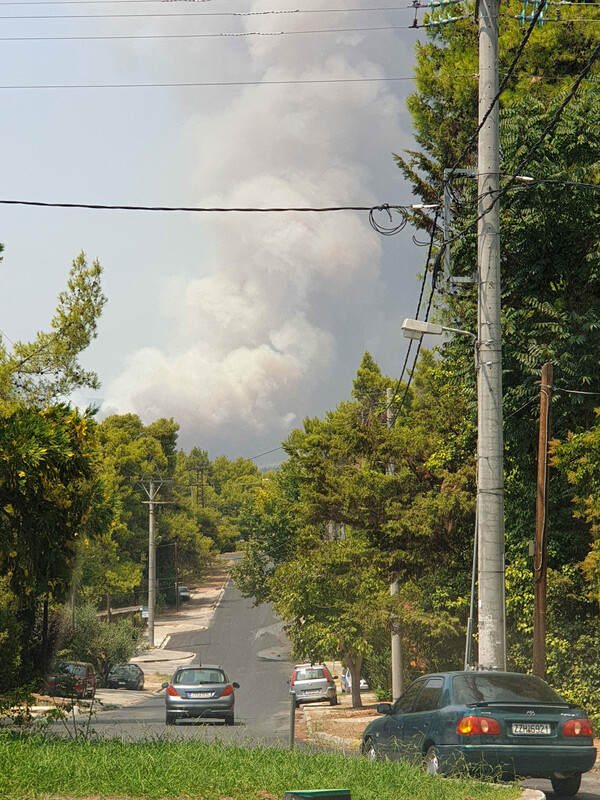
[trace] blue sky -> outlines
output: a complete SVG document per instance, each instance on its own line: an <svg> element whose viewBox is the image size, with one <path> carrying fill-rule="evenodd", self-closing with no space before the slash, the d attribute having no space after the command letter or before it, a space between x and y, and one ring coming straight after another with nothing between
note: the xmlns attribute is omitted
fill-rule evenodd
<svg viewBox="0 0 600 800"><path fill-rule="evenodd" d="M97 2L2 3L1 87L89 84L236 83L228 86L120 88L1 88L0 199L120 205L249 207L408 204L414 201L391 155L414 146L405 101L412 81L360 82L365 77L411 77L416 30L411 30L412 9L377 11L372 1L333 3L326 0L209 0L205 2ZM366 214L207 215L0 206L0 239L5 245L0 302L0 329L9 340L27 339L48 325L73 258L82 250L102 263L107 301L97 339L82 359L103 381L100 393L81 393L74 400L101 404L101 414L135 412L147 423L160 416L174 417L181 425L180 445L206 448L210 456L249 457L275 447L306 416L320 415L348 396L364 350L369 350L384 372L399 375L407 347L399 326L405 316L414 316L425 252L413 243L410 229L388 239L371 231ZM200 33L202 38L99 38ZM219 36L215 33L291 32L272 36ZM380 31L309 33L362 27L386 27ZM326 81L339 78L345 83L280 83L284 81ZM256 14L297 9L313 13ZM279 81L275 84L238 85L250 81ZM61 14L71 18L31 19ZM49 37L96 37L82 40Z"/></svg>

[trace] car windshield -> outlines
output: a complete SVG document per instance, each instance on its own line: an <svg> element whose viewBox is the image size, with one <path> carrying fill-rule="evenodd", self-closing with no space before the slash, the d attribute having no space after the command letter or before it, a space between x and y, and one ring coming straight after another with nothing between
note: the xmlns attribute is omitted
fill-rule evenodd
<svg viewBox="0 0 600 800"><path fill-rule="evenodd" d="M320 679L326 677L323 668L308 668L304 669L300 669L296 670L296 674L295 681L307 680Z"/></svg>
<svg viewBox="0 0 600 800"><path fill-rule="evenodd" d="M464 705L483 703L506 702L545 702L566 704L564 700L549 686L543 681L535 676L515 674L474 673L467 675L453 676L452 686L455 704Z"/></svg>
<svg viewBox="0 0 600 800"><path fill-rule="evenodd" d="M226 676L222 671L214 669L185 669L175 674L173 681L174 684L192 685L206 683L217 683L219 684L227 682Z"/></svg>
<svg viewBox="0 0 600 800"><path fill-rule="evenodd" d="M111 671L111 674L116 674L131 675L135 674L136 670L135 666L129 665L122 665L114 667Z"/></svg>
<svg viewBox="0 0 600 800"><path fill-rule="evenodd" d="M62 663L59 667L59 671L62 673L78 676L85 676L86 672L86 668L82 665L66 663Z"/></svg>

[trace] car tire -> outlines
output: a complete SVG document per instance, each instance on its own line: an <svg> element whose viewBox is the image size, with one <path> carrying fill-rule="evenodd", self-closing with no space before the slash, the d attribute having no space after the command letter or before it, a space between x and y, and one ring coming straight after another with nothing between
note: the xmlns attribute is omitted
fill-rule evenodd
<svg viewBox="0 0 600 800"><path fill-rule="evenodd" d="M436 775L439 774L439 756L436 748L433 745L428 748L423 757L423 766L426 774Z"/></svg>
<svg viewBox="0 0 600 800"><path fill-rule="evenodd" d="M232 713L228 715L224 718L226 726L232 726L235 724L235 720L234 713Z"/></svg>
<svg viewBox="0 0 600 800"><path fill-rule="evenodd" d="M332 697L334 698L330 698L330 702L329 700L330 706L335 706L339 703L338 702L337 696Z"/></svg>
<svg viewBox="0 0 600 800"><path fill-rule="evenodd" d="M551 778L552 789L558 797L572 797L576 795L580 787L581 781L581 774L579 774L566 778Z"/></svg>
<svg viewBox="0 0 600 800"><path fill-rule="evenodd" d="M362 748L361 748L363 756L368 760L374 762L381 760L379 754L372 740L369 739L362 743Z"/></svg>
<svg viewBox="0 0 600 800"><path fill-rule="evenodd" d="M176 720L175 715L168 713L166 713L166 717L165 721L167 726L174 725Z"/></svg>

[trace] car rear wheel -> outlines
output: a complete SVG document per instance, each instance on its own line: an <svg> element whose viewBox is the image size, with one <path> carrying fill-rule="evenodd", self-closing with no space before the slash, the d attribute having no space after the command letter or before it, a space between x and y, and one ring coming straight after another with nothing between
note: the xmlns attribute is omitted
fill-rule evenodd
<svg viewBox="0 0 600 800"><path fill-rule="evenodd" d="M330 706L334 706L338 704L337 696L332 697L334 698L330 698Z"/></svg>
<svg viewBox="0 0 600 800"><path fill-rule="evenodd" d="M231 713L225 717L225 724L229 726L233 726L235 724L235 720L234 713Z"/></svg>
<svg viewBox="0 0 600 800"><path fill-rule="evenodd" d="M436 775L439 773L439 759L437 751L434 746L430 746L424 754L423 764L426 773Z"/></svg>
<svg viewBox="0 0 600 800"><path fill-rule="evenodd" d="M166 713L166 725L175 725L175 715L168 713Z"/></svg>
<svg viewBox="0 0 600 800"><path fill-rule="evenodd" d="M566 778L552 778L551 780L553 791L559 797L572 797L576 795L580 787L581 781L581 774L579 774Z"/></svg>

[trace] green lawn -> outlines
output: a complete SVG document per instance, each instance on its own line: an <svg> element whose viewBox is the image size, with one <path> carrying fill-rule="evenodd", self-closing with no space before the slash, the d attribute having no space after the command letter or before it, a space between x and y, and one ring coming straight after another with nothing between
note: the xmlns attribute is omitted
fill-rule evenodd
<svg viewBox="0 0 600 800"><path fill-rule="evenodd" d="M311 753L264 747L250 749L224 744L185 740L167 741L161 739L130 744L119 740L87 741L59 740L41 736L0 734L0 794L4 800L54 800L66 798L103 798L135 800L142 798L190 798L205 800L280 800L286 790L349 789L353 800L500 800L512 800L521 794L517 786L499 787L471 780L444 779L423 774L419 769L400 764L376 763L335 753Z"/></svg>

